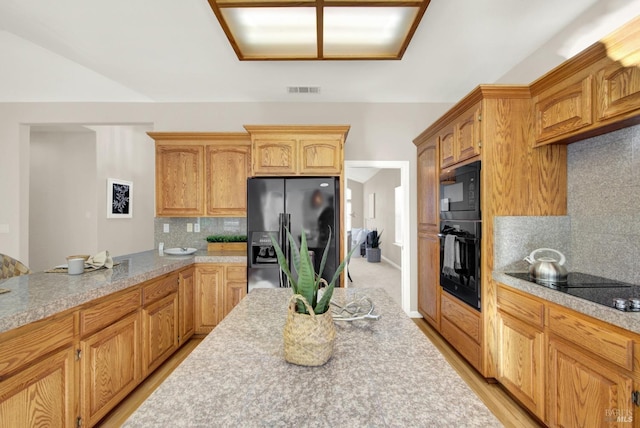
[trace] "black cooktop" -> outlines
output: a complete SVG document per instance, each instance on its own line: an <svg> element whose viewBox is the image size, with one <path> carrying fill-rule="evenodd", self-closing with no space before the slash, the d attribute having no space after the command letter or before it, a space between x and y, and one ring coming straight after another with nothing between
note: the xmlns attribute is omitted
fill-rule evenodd
<svg viewBox="0 0 640 428"><path fill-rule="evenodd" d="M632 298L640 298L640 286L597 276L576 272L568 273L567 283L557 282L550 282L537 281L529 276L526 272L508 273L507 274L516 278L529 281L543 286L600 304L622 310L614 304L614 299L623 299L628 302ZM630 303L625 307L630 311Z"/></svg>

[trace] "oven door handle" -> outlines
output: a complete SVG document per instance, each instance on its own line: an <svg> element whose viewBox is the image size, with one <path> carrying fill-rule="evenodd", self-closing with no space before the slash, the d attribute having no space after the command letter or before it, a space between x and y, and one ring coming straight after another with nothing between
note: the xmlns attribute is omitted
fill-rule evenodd
<svg viewBox="0 0 640 428"><path fill-rule="evenodd" d="M457 240L461 242L474 242L478 241L478 238L466 238L455 235L454 235L456 239ZM450 234L446 234L438 233L437 236L441 238L444 238Z"/></svg>

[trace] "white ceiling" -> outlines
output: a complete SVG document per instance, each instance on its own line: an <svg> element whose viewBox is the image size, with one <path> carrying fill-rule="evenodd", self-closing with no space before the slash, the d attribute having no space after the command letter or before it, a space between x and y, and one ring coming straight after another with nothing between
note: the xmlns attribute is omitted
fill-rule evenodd
<svg viewBox="0 0 640 428"><path fill-rule="evenodd" d="M206 0L120 0L98 1L76 0L0 0L0 102L29 101L238 102L282 101L299 102L455 102L480 83L495 83L560 33L562 37L582 43L580 50L640 12L640 0L432 0L402 61L238 61ZM320 95L287 94L287 86L308 86L321 87ZM522 66L516 81L506 83L529 83L541 73Z"/></svg>

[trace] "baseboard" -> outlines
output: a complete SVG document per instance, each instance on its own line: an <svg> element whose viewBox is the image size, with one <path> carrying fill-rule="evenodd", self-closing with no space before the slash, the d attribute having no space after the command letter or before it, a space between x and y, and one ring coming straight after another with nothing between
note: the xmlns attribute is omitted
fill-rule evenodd
<svg viewBox="0 0 640 428"><path fill-rule="evenodd" d="M419 312L415 311L411 311L406 314L411 318L423 318L423 317Z"/></svg>
<svg viewBox="0 0 640 428"><path fill-rule="evenodd" d="M401 267L384 256L381 256L381 260L382 259L389 264L399 270L401 270Z"/></svg>

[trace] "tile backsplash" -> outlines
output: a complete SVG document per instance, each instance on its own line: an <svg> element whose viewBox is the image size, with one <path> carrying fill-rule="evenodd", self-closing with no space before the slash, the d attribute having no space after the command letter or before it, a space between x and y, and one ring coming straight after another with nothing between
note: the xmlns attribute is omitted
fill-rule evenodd
<svg viewBox="0 0 640 428"><path fill-rule="evenodd" d="M640 285L640 126L637 125L568 145L567 217L497 217L495 224L495 269L500 270L526 270L527 264L519 259L537 247L549 247L558 249L567 256L569 270L587 273Z"/></svg>
<svg viewBox="0 0 640 428"><path fill-rule="evenodd" d="M574 270L634 283L640 284L640 191L640 124L572 144L568 146L568 213L571 217L571 235L572 261Z"/></svg>
<svg viewBox="0 0 640 428"><path fill-rule="evenodd" d="M163 217L154 219L154 232L155 248L158 248L158 243L163 242L165 248L180 247L188 247L200 249L207 249L207 236L216 234L237 235L245 235L247 230L246 218L215 218L211 217L193 218L169 218ZM200 232L187 232L189 223L193 225L199 223L200 227ZM169 224L169 232L165 234L164 229L165 224Z"/></svg>

